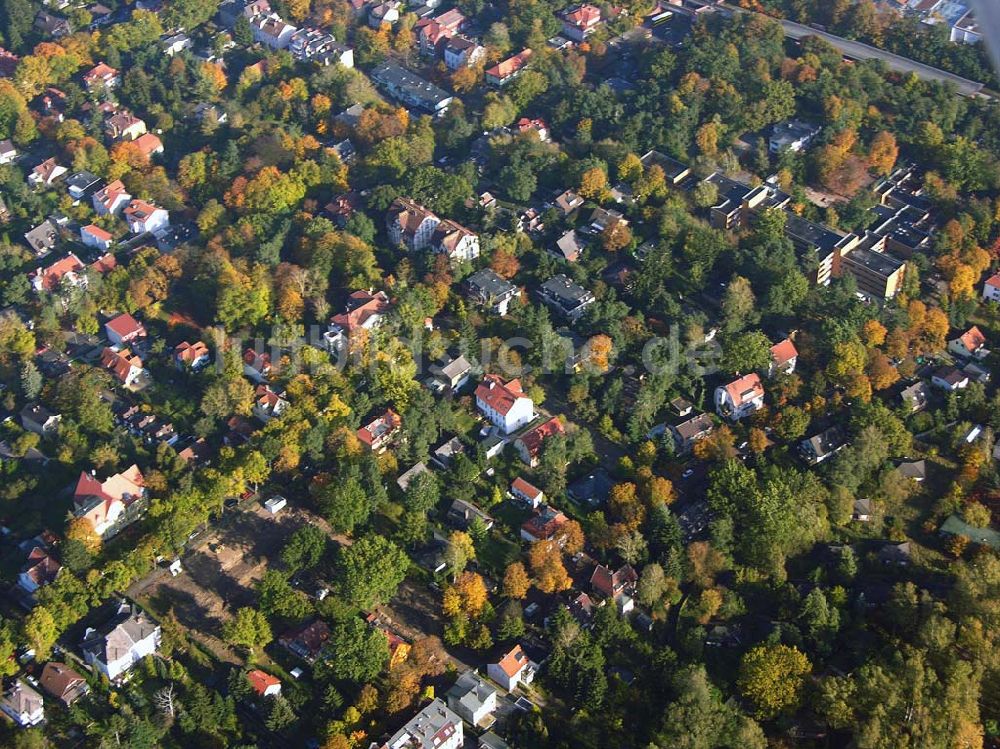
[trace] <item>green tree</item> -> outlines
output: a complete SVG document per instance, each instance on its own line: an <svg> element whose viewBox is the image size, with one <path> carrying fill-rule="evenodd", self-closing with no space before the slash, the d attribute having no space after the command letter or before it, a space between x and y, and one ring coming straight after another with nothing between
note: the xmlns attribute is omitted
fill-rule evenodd
<svg viewBox="0 0 1000 749"><path fill-rule="evenodd" d="M273 639L270 625L262 612L249 607L243 607L238 609L234 617L223 624L223 637L229 644L246 648L251 653L258 647L264 647Z"/></svg>
<svg viewBox="0 0 1000 749"><path fill-rule="evenodd" d="M406 575L409 560L405 553L389 540L381 536L368 535L352 545L341 550L341 565L342 569L341 588L342 596L353 605L363 608L369 608L375 604L385 602L393 596Z"/></svg>
<svg viewBox="0 0 1000 749"><path fill-rule="evenodd" d="M726 288L722 302L723 325L726 332L732 334L744 329L755 319L755 297L748 279L734 274Z"/></svg>
<svg viewBox="0 0 1000 749"><path fill-rule="evenodd" d="M358 476L353 473L345 477L333 480L322 489L318 497L319 506L323 515L337 531L350 534L357 526L367 521L369 514L368 498Z"/></svg>
<svg viewBox="0 0 1000 749"><path fill-rule="evenodd" d="M766 370L770 361L770 341L763 332L756 330L726 337L723 345L722 368L731 374L744 374L760 370Z"/></svg>
<svg viewBox="0 0 1000 749"><path fill-rule="evenodd" d="M282 573L275 570L268 570L256 585L256 589L259 596L259 609L269 618L278 617L293 621L300 620L309 614L312 608L310 602L302 592L294 589L289 583Z"/></svg>
<svg viewBox="0 0 1000 749"><path fill-rule="evenodd" d="M281 553L282 560L291 570L311 569L319 563L325 552L328 540L325 533L317 527L312 525L306 525L296 530L289 539Z"/></svg>
<svg viewBox="0 0 1000 749"><path fill-rule="evenodd" d="M381 630L369 626L359 617L349 617L343 621L336 623L332 629L328 646L324 649L323 666L321 675L325 672L337 679L361 683L371 682L382 671L389 659L389 651L387 638Z"/></svg>
<svg viewBox="0 0 1000 749"><path fill-rule="evenodd" d="M46 606L38 605L32 611L25 620L24 627L24 636L29 645L35 652L35 657L39 662L47 659L59 634L53 615Z"/></svg>
<svg viewBox="0 0 1000 749"><path fill-rule="evenodd" d="M758 716L768 719L792 710L798 705L806 675L811 671L811 665L807 657L796 648L781 644L757 646L746 653L741 661L738 679L738 685L742 694L753 702Z"/></svg>

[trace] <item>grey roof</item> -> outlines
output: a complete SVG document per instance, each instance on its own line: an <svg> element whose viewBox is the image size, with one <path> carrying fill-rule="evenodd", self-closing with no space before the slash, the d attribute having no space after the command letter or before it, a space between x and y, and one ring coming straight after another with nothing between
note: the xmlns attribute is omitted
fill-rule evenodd
<svg viewBox="0 0 1000 749"><path fill-rule="evenodd" d="M510 745L490 730L479 737L478 749L510 749Z"/></svg>
<svg viewBox="0 0 1000 749"><path fill-rule="evenodd" d="M882 276L889 276L906 263L890 254L883 252L876 252L862 247L858 247L843 255L845 259L864 266L875 273Z"/></svg>
<svg viewBox="0 0 1000 749"><path fill-rule="evenodd" d="M65 182L67 188L75 188L82 191L92 187L101 182L101 178L94 174L84 170L76 172L68 177Z"/></svg>
<svg viewBox="0 0 1000 749"><path fill-rule="evenodd" d="M435 449L433 453L434 458L445 464L449 463L454 456L465 452L465 448L463 444L457 437L453 437Z"/></svg>
<svg viewBox="0 0 1000 749"><path fill-rule="evenodd" d="M820 132L821 128L817 125L799 120L791 120L775 124L772 129L770 140L779 147L787 146L798 140L812 138Z"/></svg>
<svg viewBox="0 0 1000 749"><path fill-rule="evenodd" d="M608 498L614 482L605 468L600 468L570 484L567 490L568 495L573 499L579 502L586 502L592 504L603 504Z"/></svg>
<svg viewBox="0 0 1000 749"><path fill-rule="evenodd" d="M439 375L449 380L454 379L470 371L472 366L463 354L456 359L452 359L442 365L431 365L430 369L432 374Z"/></svg>
<svg viewBox="0 0 1000 749"><path fill-rule="evenodd" d="M541 285L540 290L542 294L550 298L561 306L571 309L594 299L591 292L578 285L563 274L558 274Z"/></svg>
<svg viewBox="0 0 1000 749"><path fill-rule="evenodd" d="M900 463L898 467L900 475L918 481L923 480L926 476L926 461L923 460Z"/></svg>
<svg viewBox="0 0 1000 749"><path fill-rule="evenodd" d="M0 140L0 154L5 154L16 153L16 149L11 140L7 139L2 139L4 140Z"/></svg>
<svg viewBox="0 0 1000 749"><path fill-rule="evenodd" d="M51 419L57 416L45 407L38 403L25 405L20 414L22 422L26 419L43 426L49 419Z"/></svg>
<svg viewBox="0 0 1000 749"><path fill-rule="evenodd" d="M433 112L446 105L453 98L450 94L437 86L404 68L392 62L384 62L375 69L370 75L372 79L381 85L391 94L405 103Z"/></svg>
<svg viewBox="0 0 1000 749"><path fill-rule="evenodd" d="M418 462L398 477L396 484L404 491L406 491L409 485L415 478L421 474L430 471L424 462Z"/></svg>
<svg viewBox="0 0 1000 749"><path fill-rule="evenodd" d="M43 697L24 681L18 679L4 690L2 702L10 707L14 713L18 715L34 713L43 706Z"/></svg>
<svg viewBox="0 0 1000 749"><path fill-rule="evenodd" d="M714 427L714 423L711 417L706 413L702 413L682 422L674 427L675 434L685 443L689 442L711 431Z"/></svg>
<svg viewBox="0 0 1000 749"><path fill-rule="evenodd" d="M457 732L463 732L461 719L438 698L425 707L392 736L384 745L396 749L435 749Z"/></svg>
<svg viewBox="0 0 1000 749"><path fill-rule="evenodd" d="M40 224L24 234L24 238L33 251L40 253L54 248L58 239L58 230L56 226L50 219L47 219Z"/></svg>
<svg viewBox="0 0 1000 749"><path fill-rule="evenodd" d="M563 257L569 259L576 255L580 254L583 250L583 245L578 241L578 237L576 231L571 229L564 233L556 242L556 246Z"/></svg>
<svg viewBox="0 0 1000 749"><path fill-rule="evenodd" d="M496 690L487 683L473 671L469 670L460 675L457 681L446 694L447 703L454 708L456 704L460 704L473 714L480 709L490 696L496 694Z"/></svg>
<svg viewBox="0 0 1000 749"><path fill-rule="evenodd" d="M466 280L466 284L473 293L485 299L502 297L515 291L516 287L489 268L485 268L470 275Z"/></svg>
<svg viewBox="0 0 1000 749"><path fill-rule="evenodd" d="M808 220L789 211L785 215L785 233L800 252L809 249L818 249L825 252L829 252L836 248L848 235L825 226ZM851 256L859 250L854 250Z"/></svg>
<svg viewBox="0 0 1000 749"><path fill-rule="evenodd" d="M118 660L133 648L135 644L146 639L159 629L159 625L155 622L143 611L134 605L122 600L116 615L96 630L89 630L81 647L84 653L89 653L105 664Z"/></svg>

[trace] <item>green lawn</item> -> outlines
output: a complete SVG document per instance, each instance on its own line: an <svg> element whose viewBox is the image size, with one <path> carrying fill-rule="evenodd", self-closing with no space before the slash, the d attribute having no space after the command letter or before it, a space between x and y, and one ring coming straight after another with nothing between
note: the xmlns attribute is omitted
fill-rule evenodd
<svg viewBox="0 0 1000 749"><path fill-rule="evenodd" d="M520 548L518 544L508 539L498 532L494 532L477 547L477 559L482 566L492 571L497 575L501 574L506 567L520 556Z"/></svg>

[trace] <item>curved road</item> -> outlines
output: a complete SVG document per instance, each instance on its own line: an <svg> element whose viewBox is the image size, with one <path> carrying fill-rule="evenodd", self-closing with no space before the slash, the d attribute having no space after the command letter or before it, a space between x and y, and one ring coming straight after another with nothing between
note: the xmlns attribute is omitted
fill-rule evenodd
<svg viewBox="0 0 1000 749"><path fill-rule="evenodd" d="M877 59L883 61L890 70L904 74L913 73L923 80L943 82L952 84L960 95L967 96L981 95L984 84L970 80L946 71L895 54L864 43L848 39L805 25L786 20L779 19L787 38L798 41L809 36L821 38L839 50L848 58L859 60ZM735 12L750 12L737 7L726 5L726 9Z"/></svg>

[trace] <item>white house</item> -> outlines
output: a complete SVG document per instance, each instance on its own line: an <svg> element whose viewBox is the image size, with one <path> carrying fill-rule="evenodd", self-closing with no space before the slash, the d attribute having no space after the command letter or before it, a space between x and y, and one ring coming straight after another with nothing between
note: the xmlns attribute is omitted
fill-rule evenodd
<svg viewBox="0 0 1000 749"><path fill-rule="evenodd" d="M12 142L8 139L0 140L0 164L8 164L13 162L17 156L17 151Z"/></svg>
<svg viewBox="0 0 1000 749"><path fill-rule="evenodd" d="M497 707L497 691L471 669L462 674L446 695L448 707L464 720L474 726L486 725Z"/></svg>
<svg viewBox="0 0 1000 749"><path fill-rule="evenodd" d="M994 274L984 282L982 297L984 300L993 301L1000 301L1000 272Z"/></svg>
<svg viewBox="0 0 1000 749"><path fill-rule="evenodd" d="M257 388L252 413L257 419L266 424L273 418L279 417L287 408L289 404L282 394L279 394L273 391L265 384L260 384Z"/></svg>
<svg viewBox="0 0 1000 749"><path fill-rule="evenodd" d="M739 378L724 386L719 386L715 392L716 411L719 415L732 421L737 421L755 412L764 406L764 390L759 374L752 373Z"/></svg>
<svg viewBox="0 0 1000 749"><path fill-rule="evenodd" d="M161 641L161 628L144 611L122 599L116 614L107 622L98 628L87 628L81 648L86 662L109 679L113 681L124 675L143 658L156 652Z"/></svg>
<svg viewBox="0 0 1000 749"><path fill-rule="evenodd" d="M44 720L44 709L42 696L23 681L19 679L12 683L4 690L2 700L0 700L0 709L14 721L18 726L25 728L37 725Z"/></svg>
<svg viewBox="0 0 1000 749"><path fill-rule="evenodd" d="M478 235L456 222L446 219L439 222L433 232L431 239L432 248L436 252L447 255L450 260L457 261L471 261L480 256L480 245Z"/></svg>
<svg viewBox="0 0 1000 749"><path fill-rule="evenodd" d="M513 379L506 383L497 375L490 374L485 376L483 381L476 389L476 404L479 411L506 435L513 433L530 422L534 418L533 401L523 392L519 379Z"/></svg>
<svg viewBox="0 0 1000 749"><path fill-rule="evenodd" d="M298 29L287 23L276 14L272 14L261 16L251 22L254 39L263 44L277 50L284 49L289 45L292 37Z"/></svg>
<svg viewBox="0 0 1000 749"><path fill-rule="evenodd" d="M130 344L138 339L146 337L147 332L142 323L128 313L122 313L109 320L105 325L105 333L110 343L114 346L122 347Z"/></svg>
<svg viewBox="0 0 1000 749"><path fill-rule="evenodd" d="M515 478L511 485L511 494L516 498L520 499L529 504L532 509L537 509L544 501L545 497L543 491L519 476Z"/></svg>
<svg viewBox="0 0 1000 749"><path fill-rule="evenodd" d="M533 681L537 667L530 660L520 645L517 645L497 662L488 664L487 671L489 677L509 692L516 688L519 684L528 685Z"/></svg>
<svg viewBox="0 0 1000 749"><path fill-rule="evenodd" d="M100 216L118 214L131 200L131 196L127 192L121 180L115 180L95 192L92 196L92 201L95 212Z"/></svg>
<svg viewBox="0 0 1000 749"><path fill-rule="evenodd" d="M439 697L419 711L415 716L383 743L374 742L369 746L373 749L460 749L464 744L464 726L461 718L449 709Z"/></svg>
<svg viewBox="0 0 1000 749"><path fill-rule="evenodd" d="M391 205L387 215L387 228L390 240L393 245L404 245L408 250L413 251L422 249L431 243L435 230L441 221L434 213L411 200L406 198L397 198Z"/></svg>
<svg viewBox="0 0 1000 749"><path fill-rule="evenodd" d="M931 381L933 385L946 391L951 392L966 388L969 383L969 377L963 372L955 367L943 366L936 370L932 375Z"/></svg>
<svg viewBox="0 0 1000 749"><path fill-rule="evenodd" d="M985 348L986 341L986 337L977 326L973 326L963 334L948 342L948 351L953 354L965 358L985 359L989 354L989 350Z"/></svg>
<svg viewBox="0 0 1000 749"><path fill-rule="evenodd" d="M281 694L281 682L278 678L259 669L253 669L246 674L251 687L258 696L263 697L275 697Z"/></svg>
<svg viewBox="0 0 1000 749"><path fill-rule="evenodd" d="M444 63L451 70L457 70L463 67L472 67L484 58L486 51L484 47L472 40L460 35L456 35L447 40L444 47Z"/></svg>
<svg viewBox="0 0 1000 749"><path fill-rule="evenodd" d="M107 251L113 243L113 237L111 233L93 224L89 224L80 228L80 237L84 245Z"/></svg>
<svg viewBox="0 0 1000 749"><path fill-rule="evenodd" d="M170 226L168 211L144 200L135 199L130 202L124 213L127 222L132 233L137 234L156 231Z"/></svg>
<svg viewBox="0 0 1000 749"><path fill-rule="evenodd" d="M798 353L793 343L790 339L787 338L773 345L770 349L770 360L767 372L768 378L773 377L779 374L790 374L794 372L797 362Z"/></svg>

